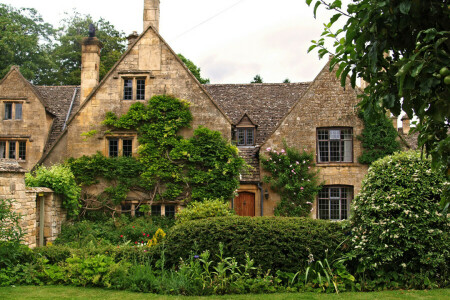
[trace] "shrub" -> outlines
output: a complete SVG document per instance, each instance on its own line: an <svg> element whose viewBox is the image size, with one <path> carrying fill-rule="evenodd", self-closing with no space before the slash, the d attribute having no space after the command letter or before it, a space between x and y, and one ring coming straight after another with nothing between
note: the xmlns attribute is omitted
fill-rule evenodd
<svg viewBox="0 0 450 300"><path fill-rule="evenodd" d="M370 168L367 176L363 182L361 192L354 200L353 213L351 220L353 227L353 252L359 260L359 269L368 271L369 275L375 277L375 272L390 272L423 274L432 278L438 276L445 279L448 274L450 244L448 230L450 223L448 217L440 213L439 203L443 189L448 182L444 183L444 175L431 170L430 161L421 159L419 153L413 152L402 152L381 159L373 163Z"/></svg>
<svg viewBox="0 0 450 300"><path fill-rule="evenodd" d="M83 247L89 244L93 244L97 246L114 244L115 245L122 244L128 241L133 243L145 241L146 242L154 235L159 228L166 232L173 224L175 220L168 218L160 217L144 218L146 217L130 218L126 216L122 216L116 219L109 218L108 220L94 221L85 220L63 224L61 233L54 244L69 245L73 247Z"/></svg>
<svg viewBox="0 0 450 300"><path fill-rule="evenodd" d="M223 256L234 257L241 263L245 260L245 252L255 261L255 266L260 266L264 270L277 270L295 272L306 267L308 255L312 253L319 258L324 255L326 249L334 249L345 240L345 235L342 227L345 223L303 218L261 217L234 217L220 217L208 219L195 220L176 225L169 232L166 238L165 250L169 264L175 265L180 257L186 259L191 252L198 254L206 250L210 250L212 259L216 258L218 246L221 241L225 245ZM338 251L344 253L346 248L345 242Z"/></svg>
<svg viewBox="0 0 450 300"><path fill-rule="evenodd" d="M11 241L18 242L22 239L23 233L19 223L21 216L16 212L11 209L14 201L10 199L6 199L0 198L0 241Z"/></svg>
<svg viewBox="0 0 450 300"><path fill-rule="evenodd" d="M27 173L25 180L27 186L34 187L46 187L51 188L54 192L63 196L63 207L67 209L68 217L76 217L81 206L79 200L81 192L81 188L79 187L71 170L68 166L62 165L53 165L52 167L48 168L41 166L31 173Z"/></svg>
<svg viewBox="0 0 450 300"><path fill-rule="evenodd" d="M176 223L179 224L191 220L207 218L212 217L226 216L230 216L235 215L234 211L230 209L229 204L221 199L206 200L205 198L204 202L192 202L184 209L177 213L176 218Z"/></svg>
<svg viewBox="0 0 450 300"><path fill-rule="evenodd" d="M362 155L358 157L358 161L363 164L369 164L381 158L400 150L400 144L396 139L398 136L398 132L394 127L391 120L384 115L379 116L375 119L370 120L362 111L357 115L364 121L364 128L360 136L356 136L362 143L363 150Z"/></svg>
<svg viewBox="0 0 450 300"><path fill-rule="evenodd" d="M279 152L274 149L268 148L266 149L268 157L261 157L261 162L265 171L270 172L270 176L264 176L264 182L269 183L272 189L278 193L281 197L281 201L277 205L274 212L276 216L306 217L310 214L316 195L321 188L318 177L318 171L314 169L314 163L313 154L305 151L300 152L293 148L289 148L285 143L284 148Z"/></svg>

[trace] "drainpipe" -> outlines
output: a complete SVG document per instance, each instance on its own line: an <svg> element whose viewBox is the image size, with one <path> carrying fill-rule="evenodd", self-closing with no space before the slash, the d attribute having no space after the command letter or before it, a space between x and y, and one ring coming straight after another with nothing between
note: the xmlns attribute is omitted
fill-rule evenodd
<svg viewBox="0 0 450 300"><path fill-rule="evenodd" d="M263 216L263 205L264 195L263 188L260 182L258 183L258 187L260 191L260 215Z"/></svg>

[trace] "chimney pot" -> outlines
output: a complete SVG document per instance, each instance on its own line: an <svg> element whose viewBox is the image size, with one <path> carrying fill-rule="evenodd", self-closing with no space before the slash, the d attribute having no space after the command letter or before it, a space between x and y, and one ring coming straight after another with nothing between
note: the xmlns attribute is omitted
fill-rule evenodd
<svg viewBox="0 0 450 300"><path fill-rule="evenodd" d="M128 43L128 50L131 46L131 45L135 42L138 37L138 35L136 31L134 31L127 37Z"/></svg>

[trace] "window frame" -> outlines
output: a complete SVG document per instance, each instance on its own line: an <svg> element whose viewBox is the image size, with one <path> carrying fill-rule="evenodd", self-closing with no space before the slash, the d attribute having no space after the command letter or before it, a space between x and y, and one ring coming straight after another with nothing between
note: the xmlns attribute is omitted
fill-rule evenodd
<svg viewBox="0 0 450 300"><path fill-rule="evenodd" d="M122 88L121 94L122 96L122 100L127 101L142 101L146 99L147 76L122 76L122 84L121 88ZM125 84L131 81L131 86Z"/></svg>
<svg viewBox="0 0 450 300"><path fill-rule="evenodd" d="M354 163L354 154L353 127L320 127L316 129L316 162L319 164L333 164L350 163ZM342 138L336 139L331 139L330 132L330 131L334 130L350 130L351 139ZM331 145L331 141L339 141L339 157L343 157L343 159L338 161L331 161L332 154ZM345 159L345 149L341 149L341 143L346 141L351 141L351 159L347 161ZM328 142L327 161L321 161L321 157L320 146L321 142ZM328 130L328 139L320 139L319 132L322 130ZM342 132L340 132L340 136L342 136Z"/></svg>
<svg viewBox="0 0 450 300"><path fill-rule="evenodd" d="M255 127L237 127L236 130L237 130L236 135L236 142L237 146L254 146L255 144ZM244 134L244 143L240 143L240 132L241 130ZM248 142L249 132L252 132L252 142L250 143Z"/></svg>
<svg viewBox="0 0 450 300"><path fill-rule="evenodd" d="M117 136L113 135L111 136L107 136L106 139L105 152L105 156L110 157L132 157L133 155L133 149L135 149L134 143L135 137L136 136L125 136L119 135ZM111 155L112 151L111 146L111 142L116 140L117 144L117 155ZM124 145L124 141L131 141L131 145L127 146L128 145ZM124 155L125 150L124 147L129 147L131 148L127 150L127 155Z"/></svg>
<svg viewBox="0 0 450 300"><path fill-rule="evenodd" d="M354 187L350 185L324 185L321 191L317 194L316 211L316 219L322 219L334 221L340 221L349 219L350 215L350 205L354 198ZM332 200L339 200L339 209L338 207L339 219L332 218ZM328 208L328 218L322 218L321 211L325 210L321 208L321 200L326 200ZM339 189L339 197L332 197L331 195L332 189ZM322 193L324 189L328 189L327 193L327 197L321 197L321 193ZM346 194L346 198L342 197L344 190ZM342 208L343 201L347 207ZM345 208L345 218L343 218L343 212Z"/></svg>
<svg viewBox="0 0 450 300"><path fill-rule="evenodd" d="M12 102L4 102L4 109L3 120L13 120L13 109L14 103ZM9 107L9 109L6 108Z"/></svg>
<svg viewBox="0 0 450 300"><path fill-rule="evenodd" d="M4 145L3 152L2 156L0 156L0 159L6 159L15 160L19 162L23 162L26 161L27 155L27 140L20 139L16 140L10 140L2 139L1 138L0 143Z"/></svg>

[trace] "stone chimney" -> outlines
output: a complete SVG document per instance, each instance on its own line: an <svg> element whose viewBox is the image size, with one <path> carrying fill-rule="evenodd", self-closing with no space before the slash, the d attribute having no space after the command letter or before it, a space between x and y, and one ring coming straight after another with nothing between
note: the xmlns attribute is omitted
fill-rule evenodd
<svg viewBox="0 0 450 300"><path fill-rule="evenodd" d="M135 42L138 37L138 35L136 31L134 31L127 37L128 43L128 50L131 46L131 45Z"/></svg>
<svg viewBox="0 0 450 300"><path fill-rule="evenodd" d="M96 37L87 37L82 40L81 75L81 90L80 101L82 104L87 97L98 84L99 82L100 55L100 51L103 45Z"/></svg>
<svg viewBox="0 0 450 300"><path fill-rule="evenodd" d="M410 120L406 114L401 120L402 120L402 126L403 134L407 135L408 133L409 135L410 127Z"/></svg>
<svg viewBox="0 0 450 300"><path fill-rule="evenodd" d="M158 32L159 30L160 8L160 0L144 0L144 4L143 27L144 32L150 25Z"/></svg>

